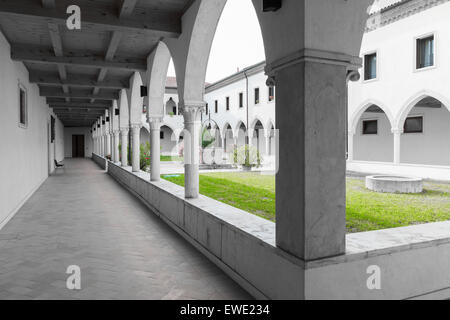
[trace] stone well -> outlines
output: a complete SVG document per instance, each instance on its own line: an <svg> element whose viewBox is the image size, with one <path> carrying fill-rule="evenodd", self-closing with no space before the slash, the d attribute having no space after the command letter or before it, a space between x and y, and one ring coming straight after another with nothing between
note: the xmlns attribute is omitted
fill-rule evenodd
<svg viewBox="0 0 450 320"><path fill-rule="evenodd" d="M366 177L366 188L373 191L377 192L386 193L421 193L423 190L423 180L418 178L397 176L379 175L374 176L370 176Z"/></svg>

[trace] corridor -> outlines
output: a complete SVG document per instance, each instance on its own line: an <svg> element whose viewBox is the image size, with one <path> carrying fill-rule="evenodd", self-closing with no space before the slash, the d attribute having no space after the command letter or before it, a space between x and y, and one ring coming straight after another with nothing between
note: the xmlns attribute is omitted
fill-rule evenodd
<svg viewBox="0 0 450 320"><path fill-rule="evenodd" d="M250 299L249 295L214 265L149 211L145 206L103 171L90 159L65 159L65 169L58 169L25 204L9 223L0 232L0 299ZM70 275L65 273L69 265L78 265L81 270L81 290L68 290L65 282Z"/></svg>

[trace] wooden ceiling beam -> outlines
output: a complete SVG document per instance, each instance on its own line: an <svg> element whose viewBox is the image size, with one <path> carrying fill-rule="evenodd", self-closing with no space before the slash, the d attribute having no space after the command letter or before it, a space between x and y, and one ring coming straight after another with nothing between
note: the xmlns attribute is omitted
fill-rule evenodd
<svg viewBox="0 0 450 320"><path fill-rule="evenodd" d="M110 31L120 31L131 35L135 34L144 36L177 38L181 33L181 20L178 14L174 14L169 12L158 12L154 10L146 10L142 8L143 12L120 17L115 10L106 7L94 6L92 1L76 1L82 12L82 25L89 30L101 32ZM67 6L72 3L61 1L56 2L55 7L50 10L37 2L24 0L2 0L0 3L0 15L16 17L21 17L49 22L61 25L66 25L66 21L68 16L66 12ZM126 7L122 7L124 12L128 11Z"/></svg>
<svg viewBox="0 0 450 320"><path fill-rule="evenodd" d="M129 84L119 79L108 79L100 82L92 79L91 77L85 76L75 75L71 75L69 79L62 80L57 76L50 73L40 73L32 71L29 75L29 82L44 85L56 85L61 86L65 85L73 87L94 87L110 89L115 89L119 90L123 88L128 89Z"/></svg>
<svg viewBox="0 0 450 320"><path fill-rule="evenodd" d="M76 52L72 51L63 56L55 56L50 50L43 48L37 48L34 46L11 44L11 59L17 61L37 63L74 66L89 67L134 71L145 72L147 68L145 59L117 57L114 61L107 61L101 56L83 51Z"/></svg>

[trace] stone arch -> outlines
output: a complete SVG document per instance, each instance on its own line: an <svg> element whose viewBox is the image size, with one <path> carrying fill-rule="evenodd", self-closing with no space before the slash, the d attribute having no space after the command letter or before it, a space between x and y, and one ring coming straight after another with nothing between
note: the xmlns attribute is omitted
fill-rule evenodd
<svg viewBox="0 0 450 320"><path fill-rule="evenodd" d="M449 100L444 96L437 93L424 90L413 96L402 108L399 113L397 125L398 132L400 133L399 140L398 157L401 163L424 165L431 165L450 166L450 149L446 147L450 138L450 133L448 125L450 122L450 107ZM411 124L415 124L416 131L407 128L405 125L406 119L411 117ZM418 146L420 146L420 152L418 152Z"/></svg>
<svg viewBox="0 0 450 320"><path fill-rule="evenodd" d="M246 133L247 131L247 126L246 126L244 121L240 120L239 120L236 125L234 129L234 135L236 138L239 134L240 129L243 127L245 130Z"/></svg>
<svg viewBox="0 0 450 320"><path fill-rule="evenodd" d="M161 126L160 131L160 138L161 154L164 155L173 155L177 152L176 151L175 149L177 144L177 140L174 135L175 131L172 127L166 124L165 124Z"/></svg>
<svg viewBox="0 0 450 320"><path fill-rule="evenodd" d="M225 136L227 135L228 131L232 131L231 132L232 137L234 134L233 129L229 122L226 122L223 127L222 132L222 136L226 137Z"/></svg>
<svg viewBox="0 0 450 320"><path fill-rule="evenodd" d="M444 96L435 92L428 90L423 90L415 95L404 104L400 110L398 114L395 128L401 130L403 129L403 124L413 108L421 101L426 98L430 97L435 99L442 103L442 105L446 107L450 113L450 100Z"/></svg>
<svg viewBox="0 0 450 320"><path fill-rule="evenodd" d="M143 84L142 78L139 72L135 72L130 80L130 87L128 96L128 100L130 112L129 116L131 124L141 124L142 120L142 110L144 101L140 91Z"/></svg>
<svg viewBox="0 0 450 320"><path fill-rule="evenodd" d="M186 12L183 17L183 34L177 39L163 39L172 55L175 68L178 77L177 80L181 107L185 104L195 104L204 105L203 99L205 79L210 50L215 33L217 24L227 0L211 0L209 1L195 1Z"/></svg>
<svg viewBox="0 0 450 320"><path fill-rule="evenodd" d="M150 132L148 126L149 125L143 125L141 129L140 130L140 143L145 145L148 142L150 142Z"/></svg>
<svg viewBox="0 0 450 320"><path fill-rule="evenodd" d="M170 51L164 42L160 41L157 46L149 56L147 60L147 63L149 67L148 78L148 97L146 97L146 103L148 106L147 114L149 118L160 118L164 116L164 109L165 103L164 98L167 75L171 57Z"/></svg>
<svg viewBox="0 0 450 320"><path fill-rule="evenodd" d="M394 129L395 123L394 118L389 108L388 108L382 103L381 102L374 99L369 99L371 100L366 101L360 105L352 115L350 118L349 125L349 132L354 133L352 134L356 133L356 128L357 130L358 123L361 117L367 110L369 108L374 105L380 108L386 115L390 123L392 129L393 127Z"/></svg>
<svg viewBox="0 0 450 320"><path fill-rule="evenodd" d="M125 89L121 89L119 97L119 125L121 129L127 128L128 130L129 126L129 113L128 100L127 93Z"/></svg>

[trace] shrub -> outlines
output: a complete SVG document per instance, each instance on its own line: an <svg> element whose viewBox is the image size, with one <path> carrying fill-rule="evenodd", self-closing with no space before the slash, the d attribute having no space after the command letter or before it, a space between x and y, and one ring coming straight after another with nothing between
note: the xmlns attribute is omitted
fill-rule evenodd
<svg viewBox="0 0 450 320"><path fill-rule="evenodd" d="M245 145L238 148L235 148L234 153L234 163L237 164L242 165L246 167L260 167L263 161L263 160L257 148L253 146L252 146Z"/></svg>
<svg viewBox="0 0 450 320"><path fill-rule="evenodd" d="M150 143L148 142L144 143L146 144L141 144L140 147L140 169L144 171L146 171L150 166Z"/></svg>

